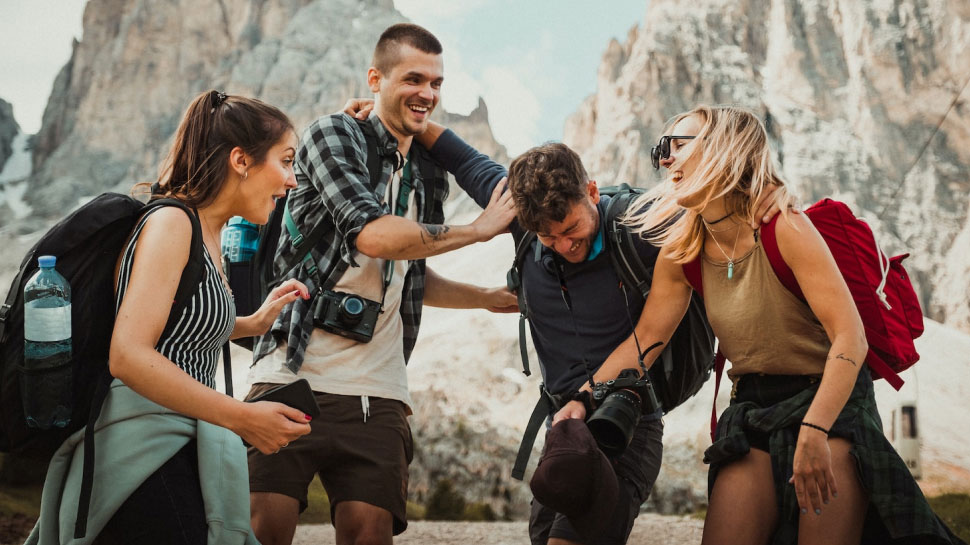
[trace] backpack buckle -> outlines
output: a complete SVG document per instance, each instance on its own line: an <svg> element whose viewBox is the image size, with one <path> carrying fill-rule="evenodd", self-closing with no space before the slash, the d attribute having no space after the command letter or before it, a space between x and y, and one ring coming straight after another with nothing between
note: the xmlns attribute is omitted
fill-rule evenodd
<svg viewBox="0 0 970 545"><path fill-rule="evenodd" d="M11 305L4 303L0 308L0 323L5 323L9 317L11 309Z"/></svg>

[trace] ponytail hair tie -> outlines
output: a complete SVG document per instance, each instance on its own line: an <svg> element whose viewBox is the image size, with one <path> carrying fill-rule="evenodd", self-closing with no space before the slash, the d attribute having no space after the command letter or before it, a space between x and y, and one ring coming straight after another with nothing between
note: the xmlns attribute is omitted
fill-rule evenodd
<svg viewBox="0 0 970 545"><path fill-rule="evenodd" d="M216 95L216 99L213 106L210 110L210 114L214 113L217 108L224 104L228 97L228 95L224 93L219 91L215 91Z"/></svg>

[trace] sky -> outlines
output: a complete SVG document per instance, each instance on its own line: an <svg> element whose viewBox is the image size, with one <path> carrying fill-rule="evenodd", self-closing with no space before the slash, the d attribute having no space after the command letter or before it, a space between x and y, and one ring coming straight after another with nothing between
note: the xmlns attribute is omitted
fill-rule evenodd
<svg viewBox="0 0 970 545"><path fill-rule="evenodd" d="M575 111L585 97L595 92L597 67L611 37L625 42L628 31L643 20L648 0L608 0L609 11L589 0L395 0L395 6L410 20L425 27L438 36L444 47L445 78L441 105L449 111L466 114L476 107L479 95L485 99L494 135L514 155L545 141L561 139L566 116ZM34 133L39 129L44 109L57 73L70 57L72 38L82 39L81 21L85 0L0 0L0 97L14 105L14 114L24 133Z"/></svg>

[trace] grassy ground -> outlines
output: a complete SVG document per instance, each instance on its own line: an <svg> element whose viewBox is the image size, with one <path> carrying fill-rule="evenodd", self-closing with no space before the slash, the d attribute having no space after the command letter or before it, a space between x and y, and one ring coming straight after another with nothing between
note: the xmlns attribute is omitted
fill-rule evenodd
<svg viewBox="0 0 970 545"><path fill-rule="evenodd" d="M970 543L970 495L966 494L945 494L933 498L929 498L929 502L935 512L949 527L956 535L966 542Z"/></svg>

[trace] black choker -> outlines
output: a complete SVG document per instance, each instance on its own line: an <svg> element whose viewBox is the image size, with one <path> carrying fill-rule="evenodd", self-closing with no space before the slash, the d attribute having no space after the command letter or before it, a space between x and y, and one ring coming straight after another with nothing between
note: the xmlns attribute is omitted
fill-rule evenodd
<svg viewBox="0 0 970 545"><path fill-rule="evenodd" d="M734 212L731 212L726 215L714 221L710 222L709 222L701 216L702 220L706 224L709 226L714 225L728 218L734 214Z"/></svg>

